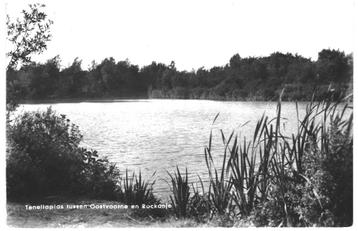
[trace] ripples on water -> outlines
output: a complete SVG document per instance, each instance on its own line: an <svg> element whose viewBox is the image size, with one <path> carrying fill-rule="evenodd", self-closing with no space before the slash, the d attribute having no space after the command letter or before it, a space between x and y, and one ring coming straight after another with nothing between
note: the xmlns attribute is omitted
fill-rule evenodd
<svg viewBox="0 0 358 231"><path fill-rule="evenodd" d="M44 104L31 104L21 105L18 111L44 110L50 106L60 114L66 114L72 122L78 125L83 135L83 146L97 150L100 155L107 156L110 161L115 162L122 172L127 168L132 171L141 171L145 177L150 177L155 170L157 182L154 187L156 193L162 198L166 198L169 188L167 183L168 177L166 171L173 172L177 164L181 170L188 168L190 182L197 182L197 173L206 181L207 174L204 156L204 148L208 143L210 129L213 129L213 156L219 160L223 153L223 146L219 129L222 129L228 136L234 128L241 137L245 136L251 140L257 122L264 113L271 118L275 117L277 104L273 102L231 102L200 100L133 100L123 101L116 101ZM290 119L285 122L286 133L290 134L296 130L297 126L296 108L295 103L286 102L282 104L282 116ZM304 114L306 103L299 103L299 113ZM213 126L211 126L216 113L221 113ZM240 127L247 122L246 126Z"/></svg>

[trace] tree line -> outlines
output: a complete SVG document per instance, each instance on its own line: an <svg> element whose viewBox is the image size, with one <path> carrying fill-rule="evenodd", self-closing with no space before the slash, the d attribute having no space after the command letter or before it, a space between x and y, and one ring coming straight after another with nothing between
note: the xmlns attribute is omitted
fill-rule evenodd
<svg viewBox="0 0 358 231"><path fill-rule="evenodd" d="M30 62L17 69L11 68L7 70L7 84L12 86L14 90L11 94L20 100L74 99L123 98L163 98L196 99L241 100L276 100L279 92L285 87L284 100L309 100L314 92L318 98L326 93L328 87L340 94L348 94L352 92L353 64L352 54L346 54L342 51L331 49L324 49L318 53L318 59L314 61L296 54L275 52L265 57L250 57L242 58L238 53L231 57L228 64L221 66L216 66L210 69L201 68L191 71L179 71L173 61L168 65L161 63L153 62L149 65L140 67L131 63L127 60L117 62L114 58L106 58L100 63L93 62L87 70L81 69L81 60L76 58L70 66L61 68L59 55L42 63Z"/></svg>

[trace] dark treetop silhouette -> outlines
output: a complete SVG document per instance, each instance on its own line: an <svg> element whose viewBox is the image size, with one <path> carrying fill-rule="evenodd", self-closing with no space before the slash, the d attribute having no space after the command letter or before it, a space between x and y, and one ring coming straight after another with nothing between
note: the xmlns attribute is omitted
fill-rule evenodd
<svg viewBox="0 0 358 231"><path fill-rule="evenodd" d="M352 56L338 50L324 49L319 54L316 62L298 55L286 54L276 52L267 57L255 57L241 58L239 54L234 55L226 65L214 67L209 70L202 68L190 72L177 70L173 61L170 65L153 62L149 65L140 68L127 60L117 62L112 58L107 58L97 65L93 60L92 66L87 70L81 69L81 60L76 58L70 66L60 69L60 57L56 56L45 63L27 63L17 70L11 69L7 71L7 82L13 84L18 98L23 100L66 99L79 98L83 99L100 98L165 98L198 99L239 100L276 100L279 92L284 87L286 91L283 100L310 100L314 91L318 99L323 97L329 85L338 93L349 94L352 90L352 70L353 65Z"/></svg>

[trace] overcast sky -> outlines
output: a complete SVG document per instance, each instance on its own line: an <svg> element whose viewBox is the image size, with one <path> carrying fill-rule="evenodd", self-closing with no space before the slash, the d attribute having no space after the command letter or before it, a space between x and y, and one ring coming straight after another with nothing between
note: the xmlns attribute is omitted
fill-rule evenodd
<svg viewBox="0 0 358 231"><path fill-rule="evenodd" d="M241 57L254 56L266 56L275 51L297 53L315 60L319 51L325 48L339 49L348 53L353 52L353 36L354 16L353 12L354 0L220 0L213 1L205 0L112 0L91 1L87 0L53 0L49 1L5 0L5 10L10 17L14 17L31 2L40 2L46 4L46 11L50 19L54 21L51 31L53 36L52 41L48 43L48 50L34 59L38 61L44 61L57 55L61 57L63 66L69 65L76 56L83 60L83 68L87 68L92 60L99 62L108 57L113 57L118 61L128 58L131 63L141 66L149 64L153 61L169 64L172 59L179 70L193 70L203 66L208 68L225 65L234 54L239 53Z"/></svg>

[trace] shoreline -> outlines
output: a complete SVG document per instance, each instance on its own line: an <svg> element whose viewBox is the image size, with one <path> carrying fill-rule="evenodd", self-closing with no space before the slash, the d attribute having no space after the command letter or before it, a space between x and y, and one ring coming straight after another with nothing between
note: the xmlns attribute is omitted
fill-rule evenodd
<svg viewBox="0 0 358 231"><path fill-rule="evenodd" d="M37 99L19 100L18 104L48 104L71 103L82 103L89 102L93 103L112 102L131 102L155 100L171 100L192 101L194 100L199 101L210 101L233 102L266 102L273 103L278 101L276 100L259 100L251 99L243 100L215 99L200 99L190 98L186 99L180 98L138 98L132 97L134 98L124 97L115 97L111 98L79 98L57 99ZM281 102L311 102L308 100L281 100Z"/></svg>

